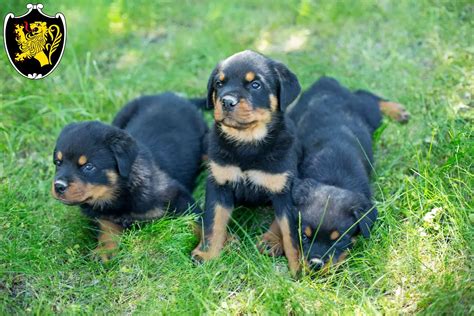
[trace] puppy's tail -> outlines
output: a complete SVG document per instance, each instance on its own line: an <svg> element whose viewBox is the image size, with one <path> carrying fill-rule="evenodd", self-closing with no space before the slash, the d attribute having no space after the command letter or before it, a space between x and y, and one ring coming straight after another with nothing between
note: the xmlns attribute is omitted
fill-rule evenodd
<svg viewBox="0 0 474 316"><path fill-rule="evenodd" d="M364 90L358 90L353 93L358 96L365 102L376 102L381 112L392 119L401 123L407 123L410 117L409 113L404 106L398 103L383 99L383 98L376 95L368 91Z"/></svg>

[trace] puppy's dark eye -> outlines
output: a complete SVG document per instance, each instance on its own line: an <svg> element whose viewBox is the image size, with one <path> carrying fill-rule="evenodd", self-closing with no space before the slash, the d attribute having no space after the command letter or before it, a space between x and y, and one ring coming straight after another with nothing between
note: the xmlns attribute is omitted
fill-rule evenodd
<svg viewBox="0 0 474 316"><path fill-rule="evenodd" d="M94 171L95 171L96 167L92 164L91 163L87 163L80 169L84 170L82 171L86 173L90 173Z"/></svg>
<svg viewBox="0 0 474 316"><path fill-rule="evenodd" d="M217 88L221 88L223 86L223 82L219 80L217 82L216 80L215 87Z"/></svg>
<svg viewBox="0 0 474 316"><path fill-rule="evenodd" d="M55 158L54 163L56 166L60 166L62 162L61 160L57 159L56 160Z"/></svg>
<svg viewBox="0 0 474 316"><path fill-rule="evenodd" d="M254 81L251 83L251 87L254 89L260 89L261 85L262 84L258 81Z"/></svg>
<svg viewBox="0 0 474 316"><path fill-rule="evenodd" d="M305 243L309 243L310 241L309 237L305 234L303 232L301 239L302 237L302 242Z"/></svg>

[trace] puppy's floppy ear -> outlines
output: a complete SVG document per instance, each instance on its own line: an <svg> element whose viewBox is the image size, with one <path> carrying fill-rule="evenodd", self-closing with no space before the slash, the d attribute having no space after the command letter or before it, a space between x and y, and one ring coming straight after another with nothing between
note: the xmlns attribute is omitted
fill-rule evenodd
<svg viewBox="0 0 474 316"><path fill-rule="evenodd" d="M378 210L374 207L376 206L372 206L370 207L354 211L354 214L358 222L358 226L363 236L366 238L370 237L370 230L376 220L378 216Z"/></svg>
<svg viewBox="0 0 474 316"><path fill-rule="evenodd" d="M278 76L279 80L279 93L278 97L281 111L285 111L288 105L289 105L297 98L301 91L301 87L299 82L295 74L288 69L285 65L279 62L274 62L273 66Z"/></svg>
<svg viewBox="0 0 474 316"><path fill-rule="evenodd" d="M107 142L109 146L115 157L116 162L118 167L119 174L123 177L128 177L131 171L132 166L138 154L138 146L135 140L126 132L115 127L107 136Z"/></svg>
<svg viewBox="0 0 474 316"><path fill-rule="evenodd" d="M302 180L295 178L293 181L292 196L293 200L296 205L301 205L307 203L310 196L311 191L316 189L319 184L318 183L318 182L312 179L308 178L302 179Z"/></svg>
<svg viewBox="0 0 474 316"><path fill-rule="evenodd" d="M217 74L218 70L218 65L216 65L216 66L213 70L208 80L207 89L207 107L208 109L212 109L214 106L213 94L214 92L214 79Z"/></svg>

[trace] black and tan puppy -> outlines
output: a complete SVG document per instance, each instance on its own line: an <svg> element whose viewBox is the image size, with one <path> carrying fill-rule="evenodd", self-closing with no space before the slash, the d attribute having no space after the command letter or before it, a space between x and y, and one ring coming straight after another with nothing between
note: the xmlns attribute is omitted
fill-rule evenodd
<svg viewBox="0 0 474 316"><path fill-rule="evenodd" d="M293 208L290 193L293 177L297 171L297 161L292 124L284 115L285 108L300 94L300 85L295 75L284 65L252 51L245 51L236 54L219 63L213 71L208 81L208 105L214 107L215 124L209 134L208 145L209 168L210 172L207 180L205 209L203 217L203 235L200 243L192 253L193 257L199 261L211 259L219 255L226 238L226 228L235 205L240 204L255 206L271 203L275 210L276 218L272 228L281 232L284 248L289 261L290 269L295 272L298 268L298 257L297 248L290 238L291 219L288 215Z"/></svg>
<svg viewBox="0 0 474 316"><path fill-rule="evenodd" d="M201 213L191 195L204 151L202 143L207 128L199 112L192 103L171 93L165 93L160 95L141 97L129 103L116 115L112 126L95 121L70 124L63 129L57 141L53 156L56 167L56 172L52 187L52 193L55 198L68 205L78 205L86 215L96 220L99 226L99 244L96 250L103 260L107 261L117 248L117 237L123 229L138 221L148 221L162 217L169 210L176 214L181 214L191 207L194 212Z"/></svg>
<svg viewBox="0 0 474 316"><path fill-rule="evenodd" d="M369 92L363 91L352 92L342 86L335 79L323 77L304 92L295 107L290 110L289 114L298 127L297 134L303 148L303 158L298 166L300 180L296 180L293 189L293 197L301 218L299 229L301 234L300 238L304 255L309 265L316 270L330 262L334 263L343 259L346 251L352 246L354 236L360 233L365 237L369 237L370 229L377 217L377 212L371 200L370 175L373 161L372 144L372 134L381 124L381 110L390 116L400 121L407 121L408 114L401 105L386 101Z"/></svg>

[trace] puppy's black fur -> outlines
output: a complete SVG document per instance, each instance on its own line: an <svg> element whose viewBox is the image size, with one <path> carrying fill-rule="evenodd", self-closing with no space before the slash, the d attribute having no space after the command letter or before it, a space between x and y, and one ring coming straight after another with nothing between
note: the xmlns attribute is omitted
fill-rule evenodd
<svg viewBox="0 0 474 316"><path fill-rule="evenodd" d="M200 244L193 252L194 259L207 260L218 255L225 241L226 227L234 206L241 204L254 206L272 203L276 213L277 220L282 228L283 240L290 241L287 215L293 207L290 192L293 177L297 171L297 158L294 139L294 126L283 114L287 107L299 94L300 86L296 76L284 65L252 51L245 51L236 54L219 63L213 71L208 81L208 105L214 108L215 123L209 134L208 150L210 174L207 181L206 194L206 205L203 218L204 234ZM287 244L287 256L294 254ZM293 264L292 269L296 269L293 257Z"/></svg>
<svg viewBox="0 0 474 316"><path fill-rule="evenodd" d="M64 128L59 137L54 152L54 161L56 165L56 173L53 183L52 192L54 197L68 205L79 205L84 213L92 218L100 220L120 229L130 226L133 222L152 220L163 216L167 210L180 214L192 207L193 212L201 213L191 195L204 151L203 142L207 127L195 105L171 93L165 93L160 95L141 97L127 104L116 116L112 126L95 121L70 124Z"/></svg>
<svg viewBox="0 0 474 316"><path fill-rule="evenodd" d="M360 91L353 93L331 78L323 77L303 93L298 103L289 111L289 115L298 127L297 134L303 148L303 158L298 166L300 180L296 181L293 190L293 197L301 216L301 236L303 251L310 265L314 268L322 268L329 260L338 261L343 253L352 246L352 237L360 232L365 236L369 236L370 229L377 217L377 211L371 202L370 175L373 161L372 144L372 135L381 123L380 98L370 92Z"/></svg>

